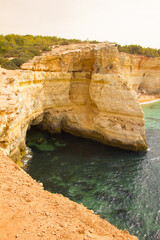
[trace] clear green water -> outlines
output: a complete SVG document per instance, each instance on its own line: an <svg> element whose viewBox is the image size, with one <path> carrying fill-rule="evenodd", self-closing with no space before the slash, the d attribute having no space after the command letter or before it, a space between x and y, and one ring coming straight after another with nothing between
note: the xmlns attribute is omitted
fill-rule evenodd
<svg viewBox="0 0 160 240"><path fill-rule="evenodd" d="M114 148L89 140L75 137L65 133L59 136L40 131L34 128L28 132L27 140L27 144L32 150L33 155L27 166L27 171L32 177L38 181L43 182L45 189L55 193L60 193L79 203L83 203L87 207L94 210L96 214L98 214L119 228L124 229L128 229L130 233L136 235L142 240L160 240L160 102L152 104L144 105L143 108L145 113L147 142L150 150L146 153L137 153ZM41 138L43 139L42 143L37 142Z"/></svg>

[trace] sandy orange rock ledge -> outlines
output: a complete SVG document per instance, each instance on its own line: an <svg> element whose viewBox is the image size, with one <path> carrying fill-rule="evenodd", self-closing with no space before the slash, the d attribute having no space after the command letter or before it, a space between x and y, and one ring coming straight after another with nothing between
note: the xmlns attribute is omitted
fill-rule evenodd
<svg viewBox="0 0 160 240"><path fill-rule="evenodd" d="M136 240L137 238L131 235L126 231L119 230L109 223L93 213L93 211L89 210L85 207L69 200L69 199L58 194L52 194L44 190L42 186L34 180L32 178L1 152L0 153L0 240L12 240L16 239L25 240L36 240L40 239L47 240L53 240L51 239L60 240L66 239L73 240L88 240L92 239L105 240L109 240L113 239L120 240Z"/></svg>

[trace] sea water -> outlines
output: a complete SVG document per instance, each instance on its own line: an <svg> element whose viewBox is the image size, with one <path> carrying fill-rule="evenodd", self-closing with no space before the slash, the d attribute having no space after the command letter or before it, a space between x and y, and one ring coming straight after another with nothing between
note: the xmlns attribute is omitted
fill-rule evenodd
<svg viewBox="0 0 160 240"><path fill-rule="evenodd" d="M81 203L88 208L94 210L95 213L121 229L128 229L130 233L136 235L141 240L160 240L160 102L144 105L143 108L145 115L145 121L146 135L149 149L147 153L134 152L113 148L93 141L72 136L66 133L59 135L52 135L47 132L32 128L27 135L27 146L32 150L31 159L26 166L26 171L35 179L43 183L45 189L51 192L62 194L74 201Z"/></svg>

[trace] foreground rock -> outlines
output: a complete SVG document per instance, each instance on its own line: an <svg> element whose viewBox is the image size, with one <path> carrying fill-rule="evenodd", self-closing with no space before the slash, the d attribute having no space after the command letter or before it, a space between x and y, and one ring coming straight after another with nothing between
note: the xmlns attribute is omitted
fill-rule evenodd
<svg viewBox="0 0 160 240"><path fill-rule="evenodd" d="M13 162L0 152L0 240L12 240L16 239L25 240L65 240L63 239L72 240L109 240L113 239L118 240L136 240L137 238L131 235L126 231L119 230L115 227L94 214L94 213L83 206L73 202L61 195L53 194L43 190L42 184L36 182Z"/></svg>
<svg viewBox="0 0 160 240"><path fill-rule="evenodd" d="M30 125L38 125L42 128L48 130L52 133L59 133L63 130L73 134L96 140L109 145L132 150L138 150L145 151L147 148L145 137L143 113L139 105L135 91L132 90L132 84L125 75L122 68L122 59L117 49L114 45L106 44L91 44L87 45L77 45L65 46L53 49L51 53L39 57L35 57L32 61L23 65L22 70L6 75L2 74L1 82L0 105L1 118L0 125L0 149L7 155L16 160L24 153L26 148L25 141L26 132Z"/></svg>

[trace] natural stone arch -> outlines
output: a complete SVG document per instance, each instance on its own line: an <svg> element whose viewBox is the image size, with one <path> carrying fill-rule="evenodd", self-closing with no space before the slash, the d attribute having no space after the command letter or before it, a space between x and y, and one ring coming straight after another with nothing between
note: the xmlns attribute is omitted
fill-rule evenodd
<svg viewBox="0 0 160 240"><path fill-rule="evenodd" d="M143 114L142 110L139 105L136 94L132 89L130 83L123 76L119 63L119 55L116 47L108 44L102 44L98 45L84 45L66 50L64 46L61 50L55 50L48 55L37 57L32 61L23 65L23 71L14 74L9 90L10 98L3 113L4 120L0 127L1 136L0 139L0 147L2 151L16 160L25 150L25 143L26 131L31 124L39 124L42 128L54 133L60 132L62 129L72 134L96 140L109 145L132 150L140 150L145 151L147 147L145 136ZM97 74L97 66L99 66L99 70ZM113 65L111 69L107 66Z"/></svg>

